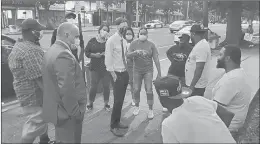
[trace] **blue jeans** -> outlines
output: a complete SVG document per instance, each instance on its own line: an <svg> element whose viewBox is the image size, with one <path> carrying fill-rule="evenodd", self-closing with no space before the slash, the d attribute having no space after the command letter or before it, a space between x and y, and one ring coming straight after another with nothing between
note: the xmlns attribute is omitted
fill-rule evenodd
<svg viewBox="0 0 260 144"><path fill-rule="evenodd" d="M135 102L137 106L139 106L140 100L140 93L143 79L144 81L146 94L147 96L147 104L149 105L153 105L154 101L153 90L152 86L153 80L153 72L151 71L143 73L138 71L136 71L134 70L133 78L134 92Z"/></svg>

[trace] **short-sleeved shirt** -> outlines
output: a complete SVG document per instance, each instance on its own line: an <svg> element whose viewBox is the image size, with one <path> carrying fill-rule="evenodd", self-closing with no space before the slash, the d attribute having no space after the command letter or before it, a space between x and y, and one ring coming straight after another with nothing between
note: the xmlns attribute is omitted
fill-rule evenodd
<svg viewBox="0 0 260 144"><path fill-rule="evenodd" d="M217 102L212 101L200 96L194 96L188 98L184 100L184 102L181 106L177 108L172 110L172 114L168 117L162 122L162 133L163 143L236 143L225 124L216 113L217 107Z"/></svg>
<svg viewBox="0 0 260 144"><path fill-rule="evenodd" d="M251 89L246 80L247 76L245 72L242 68L240 68L231 71L223 75L223 76L217 83L214 87L213 90L213 99L218 102L225 105L227 109L235 114L234 118L233 118L229 127L230 131L236 131L243 126L248 110L251 98Z"/></svg>
<svg viewBox="0 0 260 144"><path fill-rule="evenodd" d="M191 85L192 80L193 80L196 68L196 63L199 62L205 62L205 65L200 78L195 86L195 88L204 88L207 86L209 77L210 65L211 55L211 51L209 43L204 39L203 39L197 43L192 50L191 53L190 53L185 65L185 77L186 85L189 86Z"/></svg>
<svg viewBox="0 0 260 144"><path fill-rule="evenodd" d="M155 48L155 44L148 40L144 41L137 39L131 43L129 48L129 52L132 52L138 50L144 50L149 53L145 56L138 55L133 58L134 67L133 65L134 71L136 71L144 73L148 72L153 71L153 57L156 55L158 55L158 51L156 47Z"/></svg>
<svg viewBox="0 0 260 144"><path fill-rule="evenodd" d="M42 48L38 45L32 42L28 41L24 41L20 42L17 42L14 46L11 53L10 54L8 60L9 67L13 75L14 80L13 83L14 89L16 93L16 95L22 106L36 105L38 101L37 102L36 97L38 97L39 87L36 82L35 79L36 79L42 76L41 69L42 62L44 54L44 52Z"/></svg>

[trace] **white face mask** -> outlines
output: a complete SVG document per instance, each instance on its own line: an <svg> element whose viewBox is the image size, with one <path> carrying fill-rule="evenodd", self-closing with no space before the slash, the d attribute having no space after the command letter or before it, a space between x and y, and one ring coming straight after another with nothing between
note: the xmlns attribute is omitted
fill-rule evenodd
<svg viewBox="0 0 260 144"><path fill-rule="evenodd" d="M133 36L131 35L126 35L126 40L132 40Z"/></svg>
<svg viewBox="0 0 260 144"><path fill-rule="evenodd" d="M67 22L74 24L76 23L76 20L74 19L67 19Z"/></svg>
<svg viewBox="0 0 260 144"><path fill-rule="evenodd" d="M142 41L143 41L147 40L147 36L143 35L139 35L139 39Z"/></svg>
<svg viewBox="0 0 260 144"><path fill-rule="evenodd" d="M103 30L100 31L100 35L102 38L106 38L108 34L109 33Z"/></svg>

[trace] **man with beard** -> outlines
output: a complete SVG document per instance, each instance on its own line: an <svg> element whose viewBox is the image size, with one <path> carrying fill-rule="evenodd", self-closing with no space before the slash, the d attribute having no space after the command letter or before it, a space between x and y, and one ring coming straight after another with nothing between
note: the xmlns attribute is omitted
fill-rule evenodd
<svg viewBox="0 0 260 144"><path fill-rule="evenodd" d="M23 115L30 117L24 125L22 133L21 143L33 143L36 137L40 136L40 143L48 143L50 140L47 133L48 129L48 124L43 121L41 112L42 110L43 88L41 67L43 59L44 52L39 43L39 41L42 37L41 33L45 28L45 27L33 19L30 18L23 21L21 25L22 31L22 40L16 42L12 51L9 56L8 61L9 67L13 75L14 79L13 83L15 92L18 99L23 110Z"/></svg>
<svg viewBox="0 0 260 144"><path fill-rule="evenodd" d="M81 61L81 58L79 58L81 51L80 47L82 47L80 46L84 47L84 42L82 34L80 34L79 40L80 40L77 45L73 46L71 50L73 54L78 61ZM68 22L72 24L76 24L76 14L72 13L69 13L65 15L65 22ZM51 45L53 45L55 43L57 34L57 30L56 28L53 32L51 40Z"/></svg>
<svg viewBox="0 0 260 144"><path fill-rule="evenodd" d="M224 68L226 73L223 76L217 83L213 89L213 100L224 106L230 111L234 113L235 115L230 124L229 129L235 139L237 134L238 129L242 127L244 123L248 110L251 98L251 89L246 80L247 76L244 70L240 67L241 61L241 52L240 48L237 47L232 45L227 45L221 49L219 59L218 58L217 68Z"/></svg>
<svg viewBox="0 0 260 144"><path fill-rule="evenodd" d="M129 80L129 76L126 61L127 43L125 39L123 38L123 34L127 27L127 20L123 18L120 17L115 20L115 24L118 25L118 31L108 39L106 43L105 58L105 62L106 68L111 74L113 78L114 82L114 86L113 90L114 100L113 108L111 117L110 128L111 132L116 136L121 136L125 135L119 130L122 129L126 129L129 127L120 123L121 116L121 112Z"/></svg>
<svg viewBox="0 0 260 144"><path fill-rule="evenodd" d="M211 52L210 46L209 44L204 37L206 32L208 31L208 29L204 29L201 25L196 24L192 26L190 31L191 35L191 39L194 44L195 42L195 45L190 54L186 62L185 67L185 78L186 84L190 90L191 92L192 90L191 96L195 96L196 95L200 96L204 96L205 89L208 83L209 73L210 68Z"/></svg>

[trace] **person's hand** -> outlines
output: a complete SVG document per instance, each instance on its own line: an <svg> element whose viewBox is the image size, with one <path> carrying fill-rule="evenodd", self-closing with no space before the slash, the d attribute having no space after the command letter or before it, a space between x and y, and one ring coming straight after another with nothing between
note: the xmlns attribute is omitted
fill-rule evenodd
<svg viewBox="0 0 260 144"><path fill-rule="evenodd" d="M101 56L101 53L96 53L95 56L97 58L101 58L102 54Z"/></svg>
<svg viewBox="0 0 260 144"><path fill-rule="evenodd" d="M182 94L186 96L184 97L190 97L192 93L192 90L188 87L182 87Z"/></svg>
<svg viewBox="0 0 260 144"><path fill-rule="evenodd" d="M142 55L142 50L135 50L135 54L138 55Z"/></svg>
<svg viewBox="0 0 260 144"><path fill-rule="evenodd" d="M110 72L114 82L116 81L117 77L118 76L114 73L116 72Z"/></svg>
<svg viewBox="0 0 260 144"><path fill-rule="evenodd" d="M105 52L102 52L101 55L104 56L105 54Z"/></svg>

